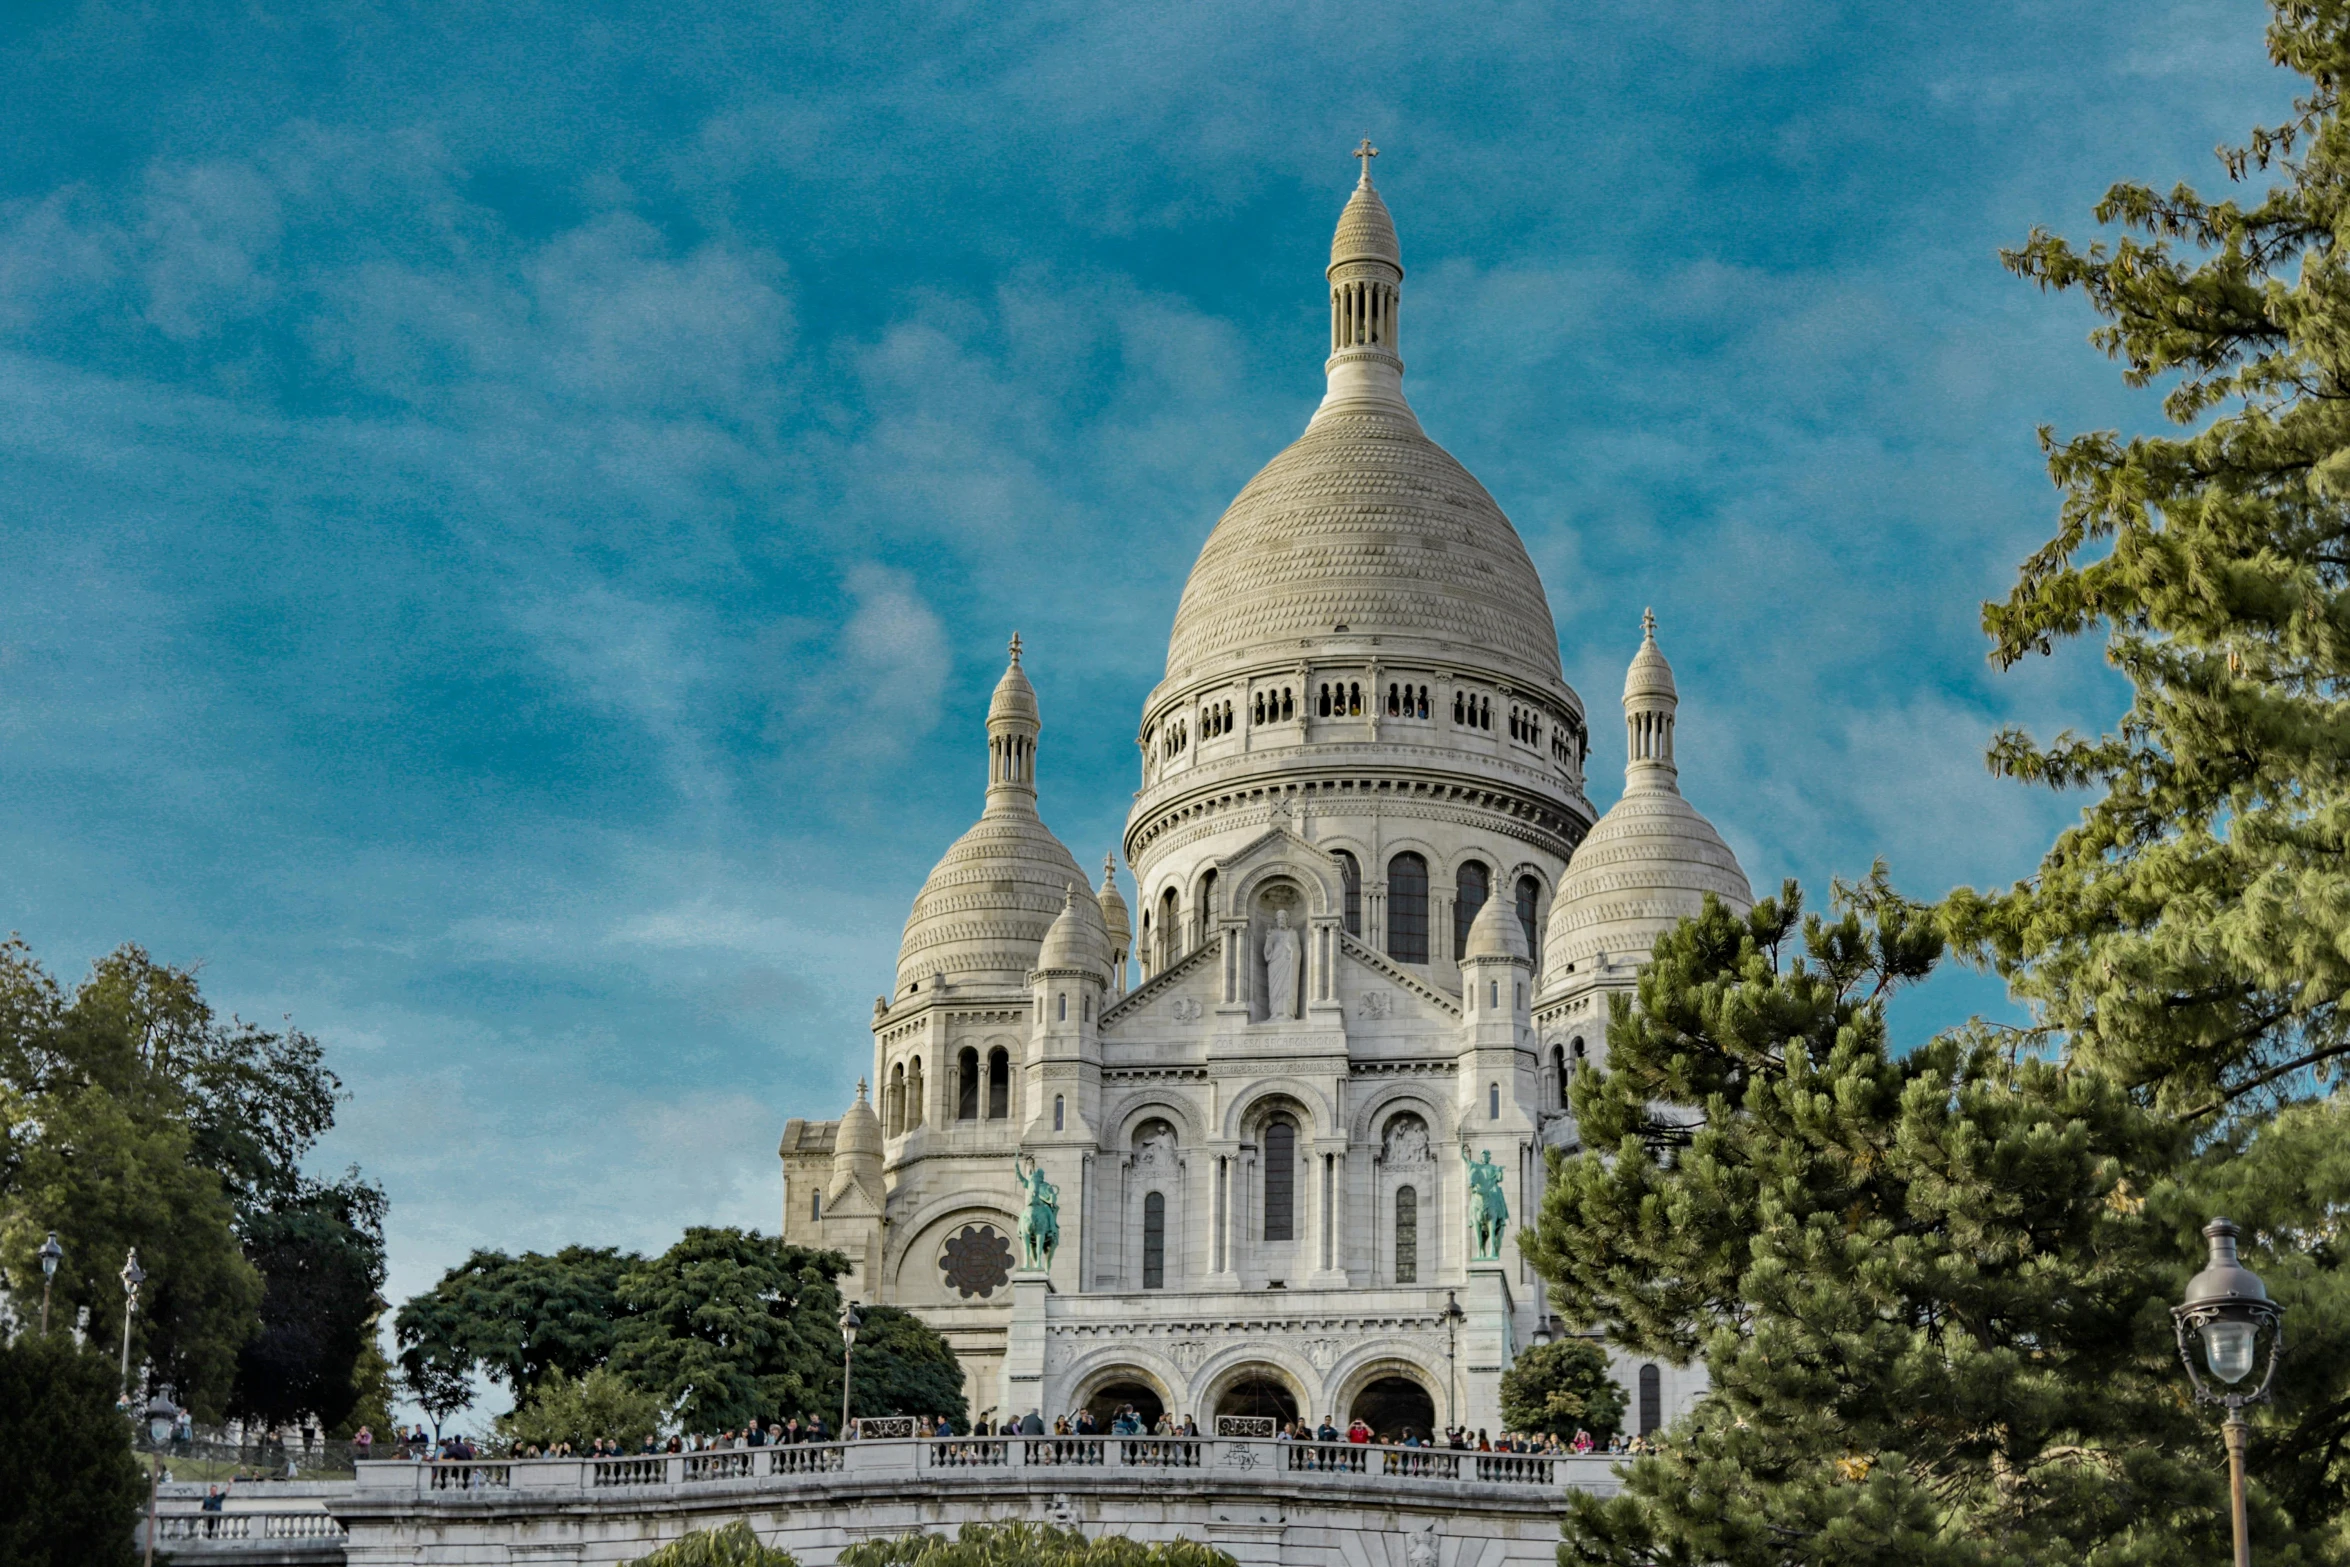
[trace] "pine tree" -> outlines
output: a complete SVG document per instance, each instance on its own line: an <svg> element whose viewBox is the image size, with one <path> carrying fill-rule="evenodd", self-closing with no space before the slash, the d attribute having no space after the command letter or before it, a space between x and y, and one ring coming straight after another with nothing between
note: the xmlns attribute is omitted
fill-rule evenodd
<svg viewBox="0 0 2350 1567"><path fill-rule="evenodd" d="M1803 919L1793 884L1741 920L1716 903L1659 941L1632 1005L1614 1005L1605 1064L1578 1075L1572 1097L1587 1151L1557 1162L1529 1251L1565 1318L1643 1356L1705 1360L1713 1391L1609 1501L1575 1497L1563 1563L1914 1564L2202 1563L2225 1555L2225 1506L2212 1429L2188 1406L2166 1309L2192 1265L2195 1216L2172 1179L2189 1152L2188 1133L2099 1072L2020 1051L1994 1031L1961 1031L1896 1051L1884 1025L1888 995L1931 970L1943 946L1932 912L1895 897L1881 874L1840 890L1841 919ZM2306 1559L2309 1534L2264 1487L2256 1493L2263 1561Z"/></svg>

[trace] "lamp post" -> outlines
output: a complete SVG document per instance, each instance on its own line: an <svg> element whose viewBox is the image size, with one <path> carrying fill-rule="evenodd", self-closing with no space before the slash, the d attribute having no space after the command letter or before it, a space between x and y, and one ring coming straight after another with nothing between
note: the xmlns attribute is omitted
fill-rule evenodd
<svg viewBox="0 0 2350 1567"><path fill-rule="evenodd" d="M1465 1320L1465 1313L1458 1304L1456 1291L1447 1290L1447 1302L1443 1314L1448 1336L1447 1429L1457 1426L1457 1332L1460 1323Z"/></svg>
<svg viewBox="0 0 2350 1567"><path fill-rule="evenodd" d="M132 1316L137 1307L139 1289L147 1275L139 1266L135 1246L129 1250L120 1278L126 1295L126 1304L122 1344L120 1378L122 1387L122 1397L127 1401L129 1396L128 1365Z"/></svg>
<svg viewBox="0 0 2350 1567"><path fill-rule="evenodd" d="M2198 1400L2220 1404L2228 1411L2223 1427L2229 1460L2235 1567L2249 1567L2245 1482L2245 1459L2248 1434L2243 1408L2266 1399L2283 1349L2282 1308L2270 1300L2262 1280L2238 1261L2239 1227L2220 1216L2203 1229L2210 1247L2206 1267L2190 1281L2185 1300L2173 1310L2178 1347ZM2269 1346L2258 1382L2246 1385L2261 1359L2258 1338L2265 1327ZM2207 1385L2197 1367L2193 1344L2199 1338L2205 1363L2217 1386Z"/></svg>
<svg viewBox="0 0 2350 1567"><path fill-rule="evenodd" d="M844 1345L844 1375L841 1423L841 1440L848 1441L851 1431L850 1400L854 1345L862 1320L855 1303L851 1301L844 1304L838 1321Z"/></svg>
<svg viewBox="0 0 2350 1567"><path fill-rule="evenodd" d="M49 1330L49 1308L54 1276L61 1262L63 1250L54 1231L50 1231L37 1253L44 1280L44 1286L41 1313L41 1333L45 1339Z"/></svg>
<svg viewBox="0 0 2350 1567"><path fill-rule="evenodd" d="M144 1411L153 1449L151 1456L150 1496L147 1520L145 1556L146 1567L153 1567L157 1504L159 1487L161 1448L169 1440L180 1412L163 1392L159 1391Z"/></svg>

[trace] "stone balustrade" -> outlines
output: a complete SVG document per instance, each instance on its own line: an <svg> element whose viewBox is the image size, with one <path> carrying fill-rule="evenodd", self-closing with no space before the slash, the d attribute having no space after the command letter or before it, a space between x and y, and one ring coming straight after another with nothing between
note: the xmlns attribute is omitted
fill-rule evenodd
<svg viewBox="0 0 2350 1567"><path fill-rule="evenodd" d="M631 1457L365 1463L359 1466L356 1494L478 1495L483 1492L582 1493L651 1487L693 1487L719 1482L758 1482L761 1490L803 1479L831 1482L918 1476L925 1482L989 1478L1008 1470L1109 1471L1210 1470L1299 1476L1359 1477L1401 1487L1464 1483L1555 1491L1571 1486L1611 1491L1610 1462L1604 1455L1548 1455L1217 1437L995 1435L794 1445Z"/></svg>
<svg viewBox="0 0 2350 1567"><path fill-rule="evenodd" d="M155 1537L159 1548L190 1542L226 1542L316 1540L339 1540L345 1535L343 1524L326 1512L313 1510L292 1512L239 1511L233 1512L166 1513L157 1515Z"/></svg>

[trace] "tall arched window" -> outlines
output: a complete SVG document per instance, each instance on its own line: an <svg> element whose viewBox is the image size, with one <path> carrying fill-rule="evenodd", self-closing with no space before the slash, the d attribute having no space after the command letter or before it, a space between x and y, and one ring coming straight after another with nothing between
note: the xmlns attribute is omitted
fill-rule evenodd
<svg viewBox="0 0 2350 1567"><path fill-rule="evenodd" d="M901 1135L905 1128L905 1068L902 1062L893 1067L885 1105L885 1126L887 1134L892 1136Z"/></svg>
<svg viewBox="0 0 2350 1567"><path fill-rule="evenodd" d="M1394 1241L1394 1282L1400 1285L1417 1284L1418 1193L1415 1187L1405 1186L1397 1190L1395 1198Z"/></svg>
<svg viewBox="0 0 2350 1567"><path fill-rule="evenodd" d="M1294 1240L1294 1210L1296 1151L1296 1126L1288 1117L1276 1115L1267 1123L1264 1136L1263 1208L1263 1239L1268 1242Z"/></svg>
<svg viewBox="0 0 2350 1567"><path fill-rule="evenodd" d="M1456 962L1464 957L1468 932L1477 914L1488 898L1490 873L1487 866L1477 860L1468 860L1460 866L1456 881L1456 899L1454 907L1454 957Z"/></svg>
<svg viewBox="0 0 2350 1567"><path fill-rule="evenodd" d="M959 1054L958 1067L957 1118L961 1120L977 1120L980 1114L980 1067L978 1053L974 1048L966 1047Z"/></svg>
<svg viewBox="0 0 2350 1567"><path fill-rule="evenodd" d="M1500 1088L1497 1080L1489 1084L1489 1120L1498 1120L1500 1111Z"/></svg>
<svg viewBox="0 0 2350 1567"><path fill-rule="evenodd" d="M1163 893L1161 899L1158 933L1159 949L1157 964L1161 971L1173 963L1179 954L1176 947L1178 936L1178 895L1175 888L1169 887Z"/></svg>
<svg viewBox="0 0 2350 1567"><path fill-rule="evenodd" d="M1054 1099L1053 1122L1053 1130L1057 1132L1065 1129L1064 1119L1065 1115L1065 1097L1057 1094Z"/></svg>
<svg viewBox="0 0 2350 1567"><path fill-rule="evenodd" d="M1007 1052L1002 1047L991 1051L988 1058L987 1115L989 1119L1003 1119L1009 1116L1009 1060Z"/></svg>
<svg viewBox="0 0 2350 1567"><path fill-rule="evenodd" d="M1143 1216L1142 1261L1142 1287L1147 1290L1163 1289L1165 1280L1165 1198L1162 1192L1152 1191L1145 1196Z"/></svg>
<svg viewBox="0 0 2350 1567"><path fill-rule="evenodd" d="M1571 1071L1564 1046L1554 1046L1552 1051L1555 1079L1557 1086L1557 1109L1569 1109L1569 1092L1571 1080Z"/></svg>
<svg viewBox="0 0 2350 1567"><path fill-rule="evenodd" d="M926 1116L924 1079L922 1057L916 1056L910 1059L907 1092L906 1125L909 1130L924 1125Z"/></svg>
<svg viewBox="0 0 2350 1567"><path fill-rule="evenodd" d="M1199 885L1198 906L1198 930L1195 937L1194 946L1204 944L1214 929L1215 910L1214 903L1217 875L1215 869L1211 868L1203 874Z"/></svg>
<svg viewBox="0 0 2350 1567"><path fill-rule="evenodd" d="M1651 1435L1662 1425L1661 1373L1657 1365L1652 1363L1641 1366L1638 1375L1638 1433L1644 1437Z"/></svg>
<svg viewBox="0 0 2350 1567"><path fill-rule="evenodd" d="M1341 875L1343 895L1343 922L1346 933L1359 938L1362 933L1361 907L1362 899L1361 873L1358 863L1351 853L1341 850L1333 852Z"/></svg>
<svg viewBox="0 0 2350 1567"><path fill-rule="evenodd" d="M1428 874L1426 860L1414 852L1395 855L1388 864L1387 955L1400 962L1420 964L1428 962Z"/></svg>
<svg viewBox="0 0 2350 1567"><path fill-rule="evenodd" d="M1541 946L1538 931L1540 883L1534 876L1521 876L1516 886L1516 911L1531 955L1538 956Z"/></svg>

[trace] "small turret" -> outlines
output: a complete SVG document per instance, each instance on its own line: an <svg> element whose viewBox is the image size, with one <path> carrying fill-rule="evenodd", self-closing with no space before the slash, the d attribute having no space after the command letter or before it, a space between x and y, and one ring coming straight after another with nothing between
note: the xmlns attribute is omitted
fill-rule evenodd
<svg viewBox="0 0 2350 1567"><path fill-rule="evenodd" d="M1114 854L1105 856L1101 886L1097 894L1110 944L1111 974L1110 994L1114 997L1125 995L1127 987L1127 968L1132 942L1132 927L1129 909L1117 887Z"/></svg>
<svg viewBox="0 0 2350 1567"><path fill-rule="evenodd" d="M1362 162L1360 178L1338 221L1327 270L1331 317L1330 355L1325 366L1329 384L1323 408L1362 399L1395 404L1402 402L1399 338L1400 287L1404 273L1393 219L1370 178L1370 160L1379 154L1366 138L1353 154Z"/></svg>
<svg viewBox="0 0 2350 1567"><path fill-rule="evenodd" d="M861 1078L857 1085L857 1098L841 1118L835 1140L832 1181L824 1207L828 1214L845 1210L852 1186L879 1210L884 1198L883 1164L884 1158L883 1132L878 1116L868 1101L868 1084Z"/></svg>
<svg viewBox="0 0 2350 1567"><path fill-rule="evenodd" d="M1643 610L1643 643L1628 667L1623 699L1627 730L1626 791L1653 789L1677 790L1677 768L1674 758L1674 731L1678 697L1671 669L1655 640L1656 621L1652 610Z"/></svg>
<svg viewBox="0 0 2350 1567"><path fill-rule="evenodd" d="M1034 1011L1032 1042L1027 1064L1029 1118L1023 1140L1056 1134L1090 1134L1086 1111L1099 1093L1100 1049L1098 1027L1109 980L1109 936L1090 887L1081 881L1070 883L1063 910L1045 937L1031 981Z"/></svg>
<svg viewBox="0 0 2350 1567"><path fill-rule="evenodd" d="M1035 752L1042 725L1036 693L1021 667L1021 638L1015 631L1008 642L1008 664L991 697L987 720L990 754L990 775L986 810L992 813L1004 808L1034 811L1036 794Z"/></svg>

